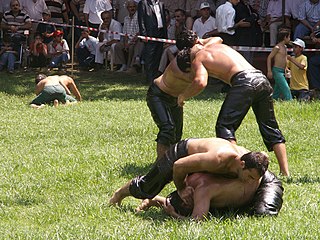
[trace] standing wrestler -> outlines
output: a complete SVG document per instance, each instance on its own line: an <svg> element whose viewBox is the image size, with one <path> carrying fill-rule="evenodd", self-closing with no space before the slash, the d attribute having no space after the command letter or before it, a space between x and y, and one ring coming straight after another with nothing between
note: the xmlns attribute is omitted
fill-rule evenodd
<svg viewBox="0 0 320 240"><path fill-rule="evenodd" d="M235 130L237 130L251 106L254 112L264 143L269 151L274 151L280 167L280 172L285 176L289 176L289 172L287 158L285 143L285 139L282 134L275 118L272 96L272 88L268 80L261 71L256 69L244 59L244 57L232 48L224 44L208 44L204 46L196 44L190 49L182 50L190 53L191 64L183 71L186 73L190 72L190 66L194 75L193 83L206 88L208 76L217 78L232 86L227 94L219 114L216 125L216 136L226 139L236 144ZM202 88L189 87L178 96L178 105L183 106L185 100L199 94ZM176 43L179 44L179 38ZM192 34L190 31L186 33Z"/></svg>
<svg viewBox="0 0 320 240"><path fill-rule="evenodd" d="M204 86L197 85L201 82L192 81L192 73L186 73L180 70L180 66L184 68L185 61L189 61L187 56L179 53L178 56L172 61L170 63L163 74L154 80L148 90L146 100L153 119L159 129L156 141L157 143L157 154L158 160L171 145L177 142L182 138L183 118L183 110L182 106L178 106L177 97L189 88L197 89L199 93ZM191 43L198 41L199 45L205 45L213 43L220 43L221 39L219 38L210 38L202 40L198 40L197 35L195 34L188 36L180 35L181 39L176 47L180 48L182 44L187 45L189 40Z"/></svg>
<svg viewBox="0 0 320 240"><path fill-rule="evenodd" d="M122 200L128 196L132 196L136 198L143 199L147 198L152 199L163 189L165 185L174 180L179 196L189 205L192 201L191 196L193 189L191 186L186 186L185 177L189 174L197 172L206 172L219 175L230 178L241 178L244 173L244 169L248 169L255 168L262 159L268 159L264 153L256 152L252 152L242 147L220 138L204 138L202 139L190 139L182 140L170 147L166 152L164 156L157 161L146 175L136 177L115 192L110 200L110 204L116 204L120 205Z"/></svg>

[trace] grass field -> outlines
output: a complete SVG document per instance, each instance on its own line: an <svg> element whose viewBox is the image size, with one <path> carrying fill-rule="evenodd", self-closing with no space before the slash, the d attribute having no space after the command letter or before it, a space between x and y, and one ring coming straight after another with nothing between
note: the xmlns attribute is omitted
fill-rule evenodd
<svg viewBox="0 0 320 240"><path fill-rule="evenodd" d="M124 74L113 74L104 71L96 73L75 74L75 79L85 101L80 104L67 107L48 107L38 110L32 109L27 105L34 97L33 73L18 73L13 76L0 72L0 155L0 239L319 239L320 193L319 161L320 151L319 145L320 127L320 102L302 103L294 102L275 102L275 111L281 129L286 138L291 178L282 180L285 190L283 207L278 217L251 217L244 215L230 214L210 217L208 221L200 222L175 220L167 216L160 209L152 209L147 212L135 214L134 210L140 201L132 198L125 199L122 208L109 207L107 203L113 191L135 176L146 172L155 159L155 138L157 131L145 102L145 98L147 87L141 83L142 75L129 76ZM201 95L187 102L185 106L185 121L183 138L190 137L215 137L214 129L216 118L223 100L223 95L217 94L214 86L210 85ZM250 111L237 132L238 144L253 150L266 150L259 133L253 113ZM271 161L270 170L278 174L279 168L273 153L270 153ZM162 192L164 196L173 190L174 185L170 184Z"/></svg>

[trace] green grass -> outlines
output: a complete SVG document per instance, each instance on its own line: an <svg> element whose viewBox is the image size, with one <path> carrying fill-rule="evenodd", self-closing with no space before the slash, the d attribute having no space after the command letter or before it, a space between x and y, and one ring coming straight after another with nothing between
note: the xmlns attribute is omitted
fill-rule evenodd
<svg viewBox="0 0 320 240"><path fill-rule="evenodd" d="M134 210L140 201L133 198L124 199L122 208L109 207L107 204L112 192L135 176L146 172L155 158L155 139L157 131L145 102L145 98L147 87L140 83L144 76L128 76L124 74L111 74L103 71L98 73L76 74L75 79L84 99L82 103L74 106L54 108L49 106L40 110L31 109L28 104L34 97L33 73L18 72L14 77L0 73L0 198L0 239L319 239L320 193L319 160L320 102L304 103L294 102L275 102L275 111L281 129L287 140L287 148L292 179L283 181L285 190L283 207L278 217L268 217L260 218L228 213L224 215L210 217L208 221L201 222L173 220L157 208L144 213L135 214ZM185 121L183 137L215 137L214 127L216 119L224 97L216 93L214 86L210 85L201 95L187 102L185 106ZM253 113L250 111L237 132L238 144L253 150L266 150L259 133ZM270 170L278 174L279 168L273 153L270 153L271 161ZM174 190L174 185L170 184L161 192L165 195Z"/></svg>

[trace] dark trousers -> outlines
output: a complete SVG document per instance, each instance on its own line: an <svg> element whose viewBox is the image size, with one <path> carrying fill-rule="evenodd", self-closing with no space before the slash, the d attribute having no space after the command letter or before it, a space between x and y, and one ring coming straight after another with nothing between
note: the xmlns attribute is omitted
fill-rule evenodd
<svg viewBox="0 0 320 240"><path fill-rule="evenodd" d="M147 83L150 85L157 76L158 72L158 69L163 49L163 43L161 42L152 41L148 41L145 45L143 53L143 56L145 64L146 78Z"/></svg>

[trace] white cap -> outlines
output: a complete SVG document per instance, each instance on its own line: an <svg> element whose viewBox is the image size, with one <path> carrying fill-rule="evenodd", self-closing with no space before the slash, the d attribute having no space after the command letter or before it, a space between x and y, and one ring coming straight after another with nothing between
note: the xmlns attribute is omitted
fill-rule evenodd
<svg viewBox="0 0 320 240"><path fill-rule="evenodd" d="M291 43L298 46L299 46L303 48L305 48L305 42L302 40L298 38L297 38Z"/></svg>
<svg viewBox="0 0 320 240"><path fill-rule="evenodd" d="M203 2L202 4L201 2L200 9L200 10L206 8L210 8L210 4L207 2Z"/></svg>

